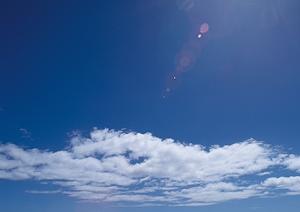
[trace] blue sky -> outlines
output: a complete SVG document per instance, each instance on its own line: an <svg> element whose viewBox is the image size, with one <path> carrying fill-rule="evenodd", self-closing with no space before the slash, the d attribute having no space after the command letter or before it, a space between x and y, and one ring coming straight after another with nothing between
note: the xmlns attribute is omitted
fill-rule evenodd
<svg viewBox="0 0 300 212"><path fill-rule="evenodd" d="M190 211L296 211L300 198L300 176L299 113L300 66L298 56L300 52L300 3L296 0L228 0L209 0L97 1L16 1L0 2L0 186L0 209L4 211L98 211L104 208L108 211L152 211L155 204L160 204L155 210ZM142 194L149 196L136 196L138 189L155 189ZM95 170L85 176L81 176L82 170ZM107 172L110 176L90 177ZM179 199L185 207L177 207ZM201 26L209 26L204 33ZM149 201L151 206L140 204Z"/></svg>

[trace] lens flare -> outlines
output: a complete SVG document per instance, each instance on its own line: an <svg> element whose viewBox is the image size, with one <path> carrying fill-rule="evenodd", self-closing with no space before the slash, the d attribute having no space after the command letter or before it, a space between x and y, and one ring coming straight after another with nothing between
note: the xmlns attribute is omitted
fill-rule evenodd
<svg viewBox="0 0 300 212"><path fill-rule="evenodd" d="M209 30L209 25L207 23L203 23L202 25L201 23L200 29L200 33L203 34L207 33Z"/></svg>

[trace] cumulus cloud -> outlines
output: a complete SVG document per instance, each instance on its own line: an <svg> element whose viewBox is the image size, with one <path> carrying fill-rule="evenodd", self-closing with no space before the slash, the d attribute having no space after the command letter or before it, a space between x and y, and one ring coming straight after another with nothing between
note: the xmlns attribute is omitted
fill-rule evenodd
<svg viewBox="0 0 300 212"><path fill-rule="evenodd" d="M202 146L177 142L172 139L161 139L148 133L143 134L132 132L115 131L106 129L100 130L94 129L88 137L84 137L79 134L74 134L66 148L60 151L52 151L36 149L28 149L12 144L0 144L0 179L11 180L34 180L50 183L60 188L54 191L34 191L30 193L62 193L81 200L100 202L111 202L115 204L150 205L169 205L174 206L181 205L192 206L213 204L224 201L261 196L266 196L284 189L284 193L288 194L300 192L299 185L296 190L295 184L299 183L300 176L277 178L273 176L277 169L289 169L295 172L299 171L299 157L294 155L282 154L271 146L252 139L229 145L206 148Z"/></svg>
<svg viewBox="0 0 300 212"><path fill-rule="evenodd" d="M298 156L291 154L293 155L291 155L285 159L284 164L288 166L289 169L294 170L298 172L300 172L300 156Z"/></svg>
<svg viewBox="0 0 300 212"><path fill-rule="evenodd" d="M267 178L269 179L265 180L264 185L268 187L273 187L276 189L283 190L287 190L287 194L294 195L300 194L300 176L291 176L289 177L277 177Z"/></svg>

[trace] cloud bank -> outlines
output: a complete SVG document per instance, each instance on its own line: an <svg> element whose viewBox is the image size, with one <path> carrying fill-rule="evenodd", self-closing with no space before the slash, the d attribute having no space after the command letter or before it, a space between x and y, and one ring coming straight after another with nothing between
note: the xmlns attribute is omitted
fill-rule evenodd
<svg viewBox="0 0 300 212"><path fill-rule="evenodd" d="M102 130L94 129L87 138L76 134L71 138L68 146L60 151L54 151L35 149L28 149L12 144L0 144L0 180L35 180L56 185L59 190L51 191L30 191L30 193L51 194L62 193L81 200L104 203L111 203L115 205L150 205L189 206L208 205L230 200L244 199L252 197L264 197L280 195L300 195L300 156L284 153L273 147L262 142L251 139L242 142L224 146L213 146L208 148L198 145L176 142L172 139L162 139L154 136L149 133L144 134L132 132L115 131L106 129Z"/></svg>

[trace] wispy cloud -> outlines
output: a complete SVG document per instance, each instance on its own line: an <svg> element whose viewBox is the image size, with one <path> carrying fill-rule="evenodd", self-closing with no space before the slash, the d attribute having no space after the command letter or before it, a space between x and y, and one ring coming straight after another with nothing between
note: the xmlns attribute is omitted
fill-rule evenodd
<svg viewBox="0 0 300 212"><path fill-rule="evenodd" d="M28 129L24 128L20 128L19 131L21 134L22 138L28 139L32 140L32 135L30 131Z"/></svg>
<svg viewBox="0 0 300 212"><path fill-rule="evenodd" d="M36 194L53 194L62 193L62 191L60 190L30 190L26 191L27 193Z"/></svg>
<svg viewBox="0 0 300 212"><path fill-rule="evenodd" d="M192 206L213 204L224 201L281 194L300 194L298 173L300 173L299 156L286 154L282 154L276 149L259 141L251 139L242 142L224 146L215 146L208 148L198 145L178 143L171 139L161 139L148 133L144 134L129 132L116 131L107 129L101 130L92 130L90 137L84 137L76 134L71 138L69 146L63 150L54 152L36 149L27 149L11 144L0 144L0 179L13 180L28 180L47 181L60 187L55 193L60 192L82 200L101 202L112 202L116 204L151 205L169 205L174 206L181 205ZM294 176L275 177L278 173L282 173L282 169L293 172ZM34 193L54 193L47 191L39 191Z"/></svg>

